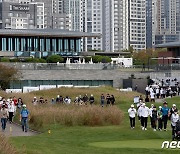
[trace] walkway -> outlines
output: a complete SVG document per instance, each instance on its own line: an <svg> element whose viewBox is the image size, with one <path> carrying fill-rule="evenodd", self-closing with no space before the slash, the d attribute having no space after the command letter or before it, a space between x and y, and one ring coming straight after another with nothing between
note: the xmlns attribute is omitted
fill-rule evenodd
<svg viewBox="0 0 180 154"><path fill-rule="evenodd" d="M9 137L14 136L12 137L21 136L32 136L37 135L37 133L29 130L28 132L23 132L21 128L22 127L18 125L13 123L11 125L9 122L8 120L7 125L5 132L1 132L4 134L5 134L5 136Z"/></svg>

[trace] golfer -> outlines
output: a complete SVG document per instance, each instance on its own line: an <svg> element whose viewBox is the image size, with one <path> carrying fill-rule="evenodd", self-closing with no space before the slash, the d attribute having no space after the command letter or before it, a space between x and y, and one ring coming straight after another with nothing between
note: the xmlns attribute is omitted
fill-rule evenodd
<svg viewBox="0 0 180 154"><path fill-rule="evenodd" d="M22 126L23 133L24 131L27 132L28 127L28 123L29 111L27 109L25 104L23 104L23 107L20 113L20 119Z"/></svg>

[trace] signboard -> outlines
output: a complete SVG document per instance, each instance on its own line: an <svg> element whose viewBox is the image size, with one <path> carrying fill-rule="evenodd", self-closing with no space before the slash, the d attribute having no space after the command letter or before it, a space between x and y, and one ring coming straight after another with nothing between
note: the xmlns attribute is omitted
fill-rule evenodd
<svg viewBox="0 0 180 154"><path fill-rule="evenodd" d="M135 104L139 103L139 96L135 96L134 98L134 102Z"/></svg>
<svg viewBox="0 0 180 154"><path fill-rule="evenodd" d="M13 11L29 11L30 9L28 5L10 5L10 10Z"/></svg>

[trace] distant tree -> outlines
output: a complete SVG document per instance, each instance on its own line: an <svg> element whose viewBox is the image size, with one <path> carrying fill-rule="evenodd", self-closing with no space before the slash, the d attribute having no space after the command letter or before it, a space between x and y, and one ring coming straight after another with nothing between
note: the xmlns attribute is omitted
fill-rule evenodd
<svg viewBox="0 0 180 154"><path fill-rule="evenodd" d="M97 56L92 56L93 62L96 63L102 62L103 63L110 63L112 61L110 57L106 56L95 55Z"/></svg>
<svg viewBox="0 0 180 154"><path fill-rule="evenodd" d="M151 48L148 49L139 51L133 53L134 66L135 65L142 65L144 63L145 65L149 65L149 63L154 64L158 63L157 62L157 60L153 60L150 58L156 58L158 57L158 53L163 51L159 50L149 49Z"/></svg>
<svg viewBox="0 0 180 154"><path fill-rule="evenodd" d="M47 57L47 62L50 63L55 63L59 62L60 63L64 62L64 58L60 57L62 56L57 55L54 55Z"/></svg>
<svg viewBox="0 0 180 154"><path fill-rule="evenodd" d="M12 67L10 67L0 64L0 85L2 90L4 90L10 87L10 83L11 81L15 81L19 80L19 79L21 75L21 73L16 69Z"/></svg>

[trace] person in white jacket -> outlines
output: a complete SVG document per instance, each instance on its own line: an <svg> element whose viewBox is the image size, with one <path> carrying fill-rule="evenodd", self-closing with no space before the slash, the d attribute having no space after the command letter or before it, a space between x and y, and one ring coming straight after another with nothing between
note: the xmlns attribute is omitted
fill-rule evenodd
<svg viewBox="0 0 180 154"><path fill-rule="evenodd" d="M149 114L149 109L150 108L146 107L145 103L143 103L141 111L141 121L143 128L142 126L142 130L147 130L147 122Z"/></svg>
<svg viewBox="0 0 180 154"><path fill-rule="evenodd" d="M142 120L141 119L142 107L143 103L141 103L141 105L139 107L137 112L138 118L141 123L141 127L143 127Z"/></svg>
<svg viewBox="0 0 180 154"><path fill-rule="evenodd" d="M12 123L12 119L14 115L15 109L14 103L10 100L8 107L9 117L9 122Z"/></svg>
<svg viewBox="0 0 180 154"><path fill-rule="evenodd" d="M135 122L136 112L136 108L135 110L133 103L130 108L128 110L130 121L131 130L132 129L136 128L135 127Z"/></svg>
<svg viewBox="0 0 180 154"><path fill-rule="evenodd" d="M172 134L172 140L174 140L175 136L175 130L177 121L178 123L179 117L178 112L176 109L173 114L171 116L171 120Z"/></svg>

